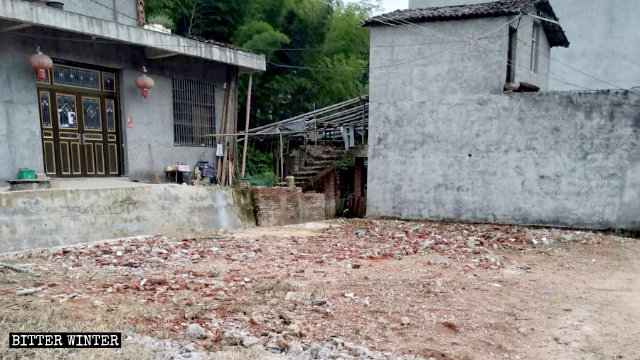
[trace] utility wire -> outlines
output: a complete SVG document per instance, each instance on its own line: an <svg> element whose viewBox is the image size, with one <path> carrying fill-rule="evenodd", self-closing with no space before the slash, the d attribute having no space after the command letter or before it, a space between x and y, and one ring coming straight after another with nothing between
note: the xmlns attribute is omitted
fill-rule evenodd
<svg viewBox="0 0 640 360"><path fill-rule="evenodd" d="M387 68L406 65L426 60L435 56L443 54L449 51L457 46L462 45L457 43L456 44L446 48L442 50L424 57L409 61L405 62L373 67L350 67L328 68L309 67L280 64L269 61L266 62L277 67L298 69L303 70L326 71L334 71L343 69L358 70L369 70Z"/></svg>
<svg viewBox="0 0 640 360"><path fill-rule="evenodd" d="M359 70L385 68L409 64L421 61L443 53L456 46L452 46L442 51L427 56L427 57L401 63L369 68L365 67L352 67L330 68L309 67L280 64L268 61L269 64L278 67L305 70L330 71L345 69ZM401 45L399 46L418 46L434 44L440 44L464 42L469 41L464 39L456 38L446 35L425 27L416 25L410 31L417 32L446 39L452 39L451 41L443 42L433 42L417 44ZM120 45L124 43L120 42L107 40L67 38L21 33L9 32L10 35L24 36L63 41L88 42ZM607 85L622 89L623 87L614 83L598 78L584 71L551 56L550 52L542 51L545 55L549 55L551 60L576 72ZM483 39L486 39L488 35L508 25L522 16L518 16L486 34L471 39L471 41ZM303 48L291 49L284 49L267 48L258 50L293 51L319 51L324 49L307 49ZM126 17L137 21L137 19L116 10L95 0L89 0L114 12ZM592 89L574 84L553 76L547 73L553 79L568 85L583 89L592 90ZM163 44L158 46L186 48L193 47L198 47L201 45L191 45ZM381 45L369 47L372 48L398 47L398 45ZM380 21L388 25L395 27L404 25L400 24L396 24ZM518 38L519 42L528 47L531 48L529 44ZM188 39L203 44L207 43L192 39ZM415 25L410 22L405 25ZM597 47L598 45L591 43L592 45ZM631 60L621 57L630 62Z"/></svg>
<svg viewBox="0 0 640 360"><path fill-rule="evenodd" d="M431 54L425 57L405 62L367 68L365 67L352 67L330 68L311 67L280 64L269 61L266 62L277 67L303 70L322 71L335 71L340 69L361 70L367 70L387 68L415 63L421 61L423 61L432 57L445 53L459 45L459 43L467 42L469 40L463 40L459 39L456 41L451 41L456 44L446 48L441 51ZM485 36L490 34L508 25L519 18L517 17L484 35ZM427 30L429 31L428 35L434 36L434 33L445 36L432 30ZM391 26L400 26L402 25L388 24ZM450 40L452 38L447 36ZM479 39L481 36L475 38Z"/></svg>
<svg viewBox="0 0 640 360"><path fill-rule="evenodd" d="M581 88L588 90L594 90L592 89L576 85L567 81L551 75L548 71L547 73L542 75L546 75L555 80L566 84L574 87ZM490 34L504 27L521 18L522 14L520 14L506 23L491 31L486 34ZM520 63L513 63L507 59L508 65L515 66L523 65ZM433 29L423 33L428 35L432 35ZM493 55L489 55L495 58L499 58L501 62L505 60ZM480 45L476 45L479 47L490 50L493 50ZM474 38L476 40L480 39L483 36L479 36ZM474 41L470 40L458 39L461 41ZM392 26L396 26L398 25L389 24Z"/></svg>
<svg viewBox="0 0 640 360"><path fill-rule="evenodd" d="M576 37L581 39L595 48L600 49L602 53L612 57L623 59L639 68L640 68L640 63L637 62L626 56L619 53L618 52L607 47L593 42L585 37L580 35L577 31L569 30L571 33L571 37L575 36Z"/></svg>
<svg viewBox="0 0 640 360"><path fill-rule="evenodd" d="M54 40L74 42L99 43L119 45L127 44L121 41L97 39L87 39L51 36L27 33L9 32L2 33L2 34L37 38L49 40ZM456 43L461 42L458 40L454 41L429 42L411 44L389 45L370 46L370 48L412 47L417 46L432 45ZM256 50L283 51L326 51L326 49L322 48L256 48ZM189 38L184 38L199 44L197 45L159 44L155 46L185 48L192 48L199 47L210 43ZM340 47L332 49L348 50L353 48L352 47ZM503 37L501 36L488 37L484 39Z"/></svg>
<svg viewBox="0 0 640 360"><path fill-rule="evenodd" d="M548 55L551 61L553 61L574 71L592 79L607 85L612 86L617 89L625 89L624 87L606 80L601 79L586 72L571 65L557 59L552 56L551 55L550 51L541 51L544 55ZM532 49L531 45L530 45L525 41L520 39L516 39L522 44L529 49Z"/></svg>
<svg viewBox="0 0 640 360"><path fill-rule="evenodd" d="M548 71L545 73L538 73L544 76L548 76L550 78L555 80L577 88L581 88L581 89L593 91L594 89L577 85L562 79L551 75ZM507 65L511 66L520 67L529 71L529 67L519 62L514 62L507 59L506 60ZM484 54L495 59L499 59L500 61L504 61L505 59L492 53L488 53ZM480 45L476 45L480 48L490 51L494 51L496 50Z"/></svg>
<svg viewBox="0 0 640 360"><path fill-rule="evenodd" d="M623 89L623 87L605 80L600 79L573 66L556 59L550 55L550 51L545 54L549 55L550 59L573 70L577 72L593 79L617 88ZM553 79L575 87L580 88L591 90L593 89L588 88L569 83L566 81L559 78L552 76L548 71L547 74L548 76ZM513 19L488 33L489 34L498 30L518 19L522 16L522 13ZM426 29L425 34L430 35L434 31L430 29ZM522 43L531 48L527 43L519 39L517 40ZM389 24L393 27L395 25ZM462 41L464 39L458 39ZM479 37L475 39L479 39Z"/></svg>
<svg viewBox="0 0 640 360"><path fill-rule="evenodd" d="M113 12L128 18L138 21L139 19L133 17L121 12L114 8L111 8L110 6L103 4L96 0L89 0L94 3L110 10L113 11Z"/></svg>

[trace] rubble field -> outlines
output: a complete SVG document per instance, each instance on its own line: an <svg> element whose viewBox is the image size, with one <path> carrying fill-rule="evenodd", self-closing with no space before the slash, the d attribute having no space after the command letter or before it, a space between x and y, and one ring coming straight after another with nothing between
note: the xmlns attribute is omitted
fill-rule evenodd
<svg viewBox="0 0 640 360"><path fill-rule="evenodd" d="M5 359L335 359L433 360L470 359L640 359L640 243L636 240L607 233L532 227L383 220L338 220L284 227L193 233L180 236L145 236L53 249L33 250L0 255L0 262L18 266L15 270L0 266L0 358ZM114 350L82 349L8 349L8 332L50 332L123 332L123 348Z"/></svg>

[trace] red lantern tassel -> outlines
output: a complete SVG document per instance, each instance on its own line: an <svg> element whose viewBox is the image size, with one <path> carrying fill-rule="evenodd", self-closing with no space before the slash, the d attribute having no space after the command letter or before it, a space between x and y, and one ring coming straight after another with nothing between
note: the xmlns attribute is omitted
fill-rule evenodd
<svg viewBox="0 0 640 360"><path fill-rule="evenodd" d="M36 74L37 72L37 79L40 81L44 81L46 78L46 70L44 69L37 69Z"/></svg>

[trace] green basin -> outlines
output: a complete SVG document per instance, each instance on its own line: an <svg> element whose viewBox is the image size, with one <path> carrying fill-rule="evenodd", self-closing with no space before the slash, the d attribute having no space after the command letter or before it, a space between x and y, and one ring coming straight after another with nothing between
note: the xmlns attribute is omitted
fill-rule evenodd
<svg viewBox="0 0 640 360"><path fill-rule="evenodd" d="M19 169L18 175L18 179L23 180L35 180L36 178L36 174L35 170L27 169Z"/></svg>

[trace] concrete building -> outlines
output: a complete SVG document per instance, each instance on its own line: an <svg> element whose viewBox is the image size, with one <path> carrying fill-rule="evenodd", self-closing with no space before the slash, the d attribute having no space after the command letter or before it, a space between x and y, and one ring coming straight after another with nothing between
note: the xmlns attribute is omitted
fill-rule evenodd
<svg viewBox="0 0 640 360"><path fill-rule="evenodd" d="M637 0L553 0L552 4L555 12L568 36L571 40L571 46L567 48L556 48L551 51L552 60L550 66L550 90L576 90L610 88L620 88L627 89L640 85L640 44L637 40L637 35L640 30L640 7ZM409 9L483 3L488 0L409 0Z"/></svg>
<svg viewBox="0 0 640 360"><path fill-rule="evenodd" d="M567 47L569 43L548 0L504 0L492 3L399 11L367 19L364 25L371 27L370 93L367 215L373 217L517 223L604 228L613 227L632 228L640 225L640 90L565 91L549 91L549 48ZM544 92L519 92L536 89L528 85L514 92L502 90L507 82L525 82L540 87Z"/></svg>
<svg viewBox="0 0 640 360"><path fill-rule="evenodd" d="M200 160L215 161L216 139L205 134L235 132L233 117L236 107L238 74L266 70L264 56L247 52L226 44L198 41L170 34L145 29L143 0L64 0L64 10L33 2L17 0L0 0L0 10L0 141L0 181L15 179L19 168L29 168L53 177L89 177L128 176L134 179L149 179L154 170L161 175L166 165L180 162L192 165ZM38 81L28 59L38 48L54 60L53 68L47 72L44 80ZM156 84L145 100L135 84L144 66ZM227 113L228 121L223 122L223 113Z"/></svg>

